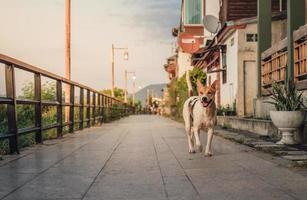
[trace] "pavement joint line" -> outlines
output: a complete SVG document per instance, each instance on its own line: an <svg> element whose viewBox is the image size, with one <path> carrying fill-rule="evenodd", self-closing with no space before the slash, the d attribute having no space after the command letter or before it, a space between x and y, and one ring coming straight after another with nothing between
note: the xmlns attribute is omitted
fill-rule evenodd
<svg viewBox="0 0 307 200"><path fill-rule="evenodd" d="M155 143L152 133L152 132L151 128L150 131L149 129L152 140L155 153L156 160L157 160L160 173L163 185L165 195L168 200L169 198L169 197L166 187L166 185L163 174L162 173L162 172L159 159L158 160L158 156Z"/></svg>
<svg viewBox="0 0 307 200"><path fill-rule="evenodd" d="M28 156L34 153L35 152L31 152L31 153L26 154L19 157L11 160L3 163L4 164L0 164L0 167L2 167L11 163L20 159Z"/></svg>
<svg viewBox="0 0 307 200"><path fill-rule="evenodd" d="M161 137L166 145L167 145L168 148L173 155L176 160L183 171L185 176L188 180L192 186L196 193L199 199L201 199L200 193L199 192L196 187L193 183L192 181L184 169L178 158L176 156L174 152L166 141L166 140L162 135Z"/></svg>
<svg viewBox="0 0 307 200"><path fill-rule="evenodd" d="M26 185L34 180L43 174L50 169L64 160L70 156L74 153L78 151L84 147L86 145L92 142L95 139L90 139L89 141L84 144L83 144L68 154L62 158L45 169L37 174L32 178L25 182L19 186L12 190L8 193L2 197L1 196L0 200L2 200L9 196ZM105 135L107 133L103 133L105 134L100 135L97 139Z"/></svg>
<svg viewBox="0 0 307 200"><path fill-rule="evenodd" d="M114 153L129 133L129 130L128 130L123 134L122 134L116 142L116 144L114 146L112 151L109 155L107 159L102 167L98 173L95 177L92 182L87 189L83 195L81 199L82 200L84 199L90 190L93 185L96 181L98 177L106 166L107 164L110 160Z"/></svg>

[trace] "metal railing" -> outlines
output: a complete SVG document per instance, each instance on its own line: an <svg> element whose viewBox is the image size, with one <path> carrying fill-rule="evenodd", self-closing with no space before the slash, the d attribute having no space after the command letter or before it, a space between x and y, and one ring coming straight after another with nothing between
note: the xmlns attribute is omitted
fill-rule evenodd
<svg viewBox="0 0 307 200"><path fill-rule="evenodd" d="M0 64L4 65L5 77L0 77L0 80L5 78L5 95L0 97L0 105L6 105L7 131L0 133L0 140L8 140L10 153L19 152L18 140L19 136L31 133L35 133L35 143L43 143L43 131L52 129L56 129L57 138L63 136L64 128L68 128L68 132L72 133L76 130L81 130L104 122L111 121L129 115L134 109L121 101L106 95L98 91L86 86L73 81L68 80L62 77L39 68L25 63L10 57L0 54ZM23 99L16 97L16 81L15 70L16 68L33 74L34 80L33 99ZM18 128L18 118L17 105L29 105L33 106L35 115L34 119L34 123L32 127L22 128ZM45 77L56 82L55 93L55 100L53 101L42 99L42 78ZM45 106L53 107L56 111L56 122L51 124L45 125L42 120L43 110ZM78 88L79 94L75 94L76 88ZM78 109L79 112L74 112Z"/></svg>

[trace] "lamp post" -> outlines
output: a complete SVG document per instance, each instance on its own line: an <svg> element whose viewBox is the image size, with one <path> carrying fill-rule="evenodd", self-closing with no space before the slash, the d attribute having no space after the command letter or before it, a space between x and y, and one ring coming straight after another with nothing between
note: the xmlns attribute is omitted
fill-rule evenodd
<svg viewBox="0 0 307 200"><path fill-rule="evenodd" d="M117 48L113 45L115 44L112 44L112 97L115 97L114 93L115 85L115 76L114 78L115 74L115 50L123 50L124 52L124 60L126 60L126 62L129 58L128 52L128 48Z"/></svg>
<svg viewBox="0 0 307 200"><path fill-rule="evenodd" d="M65 78L69 80L71 80L71 0L66 0L65 13L66 14L65 17ZM67 103L72 100L70 100L70 86L71 85L67 84L64 89L65 91L65 102ZM69 115L70 109L69 107L65 107L65 121L68 122L69 122Z"/></svg>
<svg viewBox="0 0 307 200"><path fill-rule="evenodd" d="M133 86L135 89L135 81L136 77L135 75L135 71L129 71L125 70L125 103L126 103L128 102L127 97L128 89L127 91L128 79L128 74L133 74L132 80L133 79L134 81L133 82L134 86ZM133 92L134 94L134 91Z"/></svg>
<svg viewBox="0 0 307 200"><path fill-rule="evenodd" d="M133 106L135 106L135 82L136 78L135 73L132 78L133 80Z"/></svg>

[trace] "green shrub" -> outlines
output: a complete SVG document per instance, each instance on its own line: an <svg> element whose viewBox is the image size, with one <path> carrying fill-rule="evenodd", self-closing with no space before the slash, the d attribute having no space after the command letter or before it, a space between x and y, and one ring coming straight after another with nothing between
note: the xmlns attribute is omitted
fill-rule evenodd
<svg viewBox="0 0 307 200"><path fill-rule="evenodd" d="M19 104L16 106L17 120L17 125L19 129L24 128L35 127L35 105L25 105ZM44 126L54 124L57 122L56 115L56 106L44 106L42 109L42 123ZM42 86L42 100L54 101L56 92L56 86L54 82L48 82ZM31 133L24 135L20 135L18 138L18 144L20 148L26 147L35 144L35 133ZM0 133L7 133L8 131L7 116L6 105L0 105ZM17 98L24 99L34 99L34 89L33 82L27 82L22 89L22 94ZM0 154L5 154L9 153L9 147L8 140L0 141ZM43 139L47 139L54 138L56 134L56 130L54 129L43 132Z"/></svg>

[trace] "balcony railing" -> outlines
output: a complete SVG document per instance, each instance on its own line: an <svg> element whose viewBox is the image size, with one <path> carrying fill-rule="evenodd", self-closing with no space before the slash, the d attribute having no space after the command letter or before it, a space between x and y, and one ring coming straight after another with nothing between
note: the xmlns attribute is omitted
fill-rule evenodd
<svg viewBox="0 0 307 200"><path fill-rule="evenodd" d="M11 153L18 152L20 147L19 142L19 137L26 135L31 133L35 135L35 143L43 143L43 131L54 129L56 133L56 137L62 137L64 132L72 133L76 130L80 130L128 115L133 109L121 101L106 95L98 91L84 85L66 79L57 75L25 63L4 55L0 54L0 89L5 90L0 92L0 142L6 140ZM16 94L17 88L24 77L16 77L16 71L23 73L28 74L32 83L30 90L23 89L29 96L23 97ZM41 81L46 79L54 83L50 90L45 91L45 85ZM32 115L33 119L30 124L24 125L22 119L29 120ZM46 121L46 116L49 117L53 114L53 120ZM31 108L31 109L25 109L22 107ZM45 96L52 98L46 99Z"/></svg>
<svg viewBox="0 0 307 200"><path fill-rule="evenodd" d="M297 40L296 40L294 45L295 49L295 54L294 56L295 62L294 70L295 78L298 82L299 81L307 80L307 36L306 38L307 32L306 33L305 31L304 35ZM307 31L307 27L306 30Z"/></svg>
<svg viewBox="0 0 307 200"><path fill-rule="evenodd" d="M273 82L284 82L286 77L288 59L287 42L287 38L278 43L267 50L262 54L262 87L265 89L270 88ZM294 64L295 62L294 71L294 79L299 89L307 89L307 24L294 32L294 49L295 47L294 56Z"/></svg>

